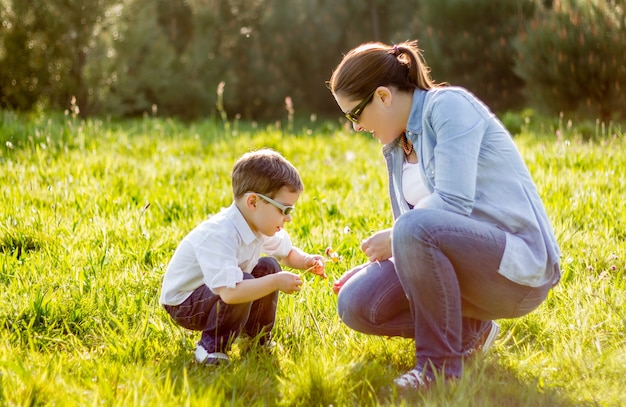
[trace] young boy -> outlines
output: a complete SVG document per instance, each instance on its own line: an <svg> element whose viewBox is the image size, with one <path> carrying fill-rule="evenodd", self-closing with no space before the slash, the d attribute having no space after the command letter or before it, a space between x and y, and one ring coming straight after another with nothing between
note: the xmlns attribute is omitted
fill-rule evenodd
<svg viewBox="0 0 626 407"><path fill-rule="evenodd" d="M283 229L284 224L290 221L294 205L303 190L303 184L296 168L277 152L267 149L245 153L234 165L232 173L233 203L199 225L186 236L177 248L164 275L160 302L175 321L184 328L203 331L195 351L196 361L207 364L217 364L228 361L227 352L233 340L243 333L255 337L259 334L259 344L267 344L274 324L279 290L289 294L300 290L302 283L301 276L282 270L276 258L286 266L297 269L306 269L325 278L323 257L306 253L292 245L288 235ZM262 251L269 257L260 257Z"/></svg>

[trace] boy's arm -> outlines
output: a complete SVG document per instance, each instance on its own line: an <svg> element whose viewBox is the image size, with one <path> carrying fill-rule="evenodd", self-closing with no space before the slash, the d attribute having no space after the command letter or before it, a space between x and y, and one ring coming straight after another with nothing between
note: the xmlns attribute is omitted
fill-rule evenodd
<svg viewBox="0 0 626 407"><path fill-rule="evenodd" d="M326 278L324 266L324 258L320 255L312 255L304 252L300 249L296 247L293 247L287 256L281 259L281 263L289 267L297 269L310 271L312 273Z"/></svg>
<svg viewBox="0 0 626 407"><path fill-rule="evenodd" d="M289 294L300 291L302 283L300 276L289 272L284 271L273 274L270 274L259 278L251 279L247 279L240 282L233 288L224 287L220 287L214 290L226 304L236 304L250 302L266 296L275 291L279 290Z"/></svg>

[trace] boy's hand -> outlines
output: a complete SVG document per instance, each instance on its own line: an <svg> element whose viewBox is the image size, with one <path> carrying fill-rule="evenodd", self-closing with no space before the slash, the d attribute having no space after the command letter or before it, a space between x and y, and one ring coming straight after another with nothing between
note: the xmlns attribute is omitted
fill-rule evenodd
<svg viewBox="0 0 626 407"><path fill-rule="evenodd" d="M290 272L282 271L272 275L277 279L277 281L279 290L288 294L300 291L302 283L302 278L298 275Z"/></svg>
<svg viewBox="0 0 626 407"><path fill-rule="evenodd" d="M324 258L320 255L307 255L305 258L304 265L305 269L313 274L321 276L323 278L327 278L325 271L325 267Z"/></svg>

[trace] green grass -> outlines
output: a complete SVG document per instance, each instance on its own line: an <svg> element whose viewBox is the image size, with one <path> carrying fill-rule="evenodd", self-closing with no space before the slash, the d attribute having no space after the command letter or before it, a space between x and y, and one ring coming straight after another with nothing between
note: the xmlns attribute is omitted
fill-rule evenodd
<svg viewBox="0 0 626 407"><path fill-rule="evenodd" d="M525 123L515 139L536 181L562 246L563 281L538 310L521 319L500 321L504 330L491 353L468 365L464 377L455 384L439 385L425 394L402 396L384 391L392 379L414 365L412 343L403 339L368 336L353 332L339 322L330 283L345 270L365 260L358 243L372 231L391 225L391 217L380 145L370 137L346 131L331 124L306 123L292 135L274 127L225 128L210 121L185 124L170 120L147 118L120 123L41 114L29 116L0 112L0 344L0 406L82 405L133 406L269 405L288 406L416 405L437 406L626 406L626 302L625 271L626 209L624 202L626 151L624 135L619 127L588 127L583 135L574 125ZM300 294L280 296L275 336L279 346L267 352L242 341L234 345L231 365L212 368L199 366L191 360L198 334L175 326L158 303L161 278L176 245L193 226L231 202L229 173L235 160L247 150L264 146L280 151L299 168L306 186L289 229L293 242L309 252L322 253L328 245L341 255L339 263L328 262L328 281L304 275L306 284Z"/></svg>

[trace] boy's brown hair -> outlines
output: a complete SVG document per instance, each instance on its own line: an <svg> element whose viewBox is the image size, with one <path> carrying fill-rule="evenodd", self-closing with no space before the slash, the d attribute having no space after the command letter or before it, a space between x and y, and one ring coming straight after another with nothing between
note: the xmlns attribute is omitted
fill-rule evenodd
<svg viewBox="0 0 626 407"><path fill-rule="evenodd" d="M233 168L231 178L234 198L238 199L248 192L255 192L266 195L272 199L276 192L283 187L287 187L292 192L302 192L304 189L304 185L296 168L286 159L282 155L275 151L270 149L262 149L246 153L237 160Z"/></svg>

